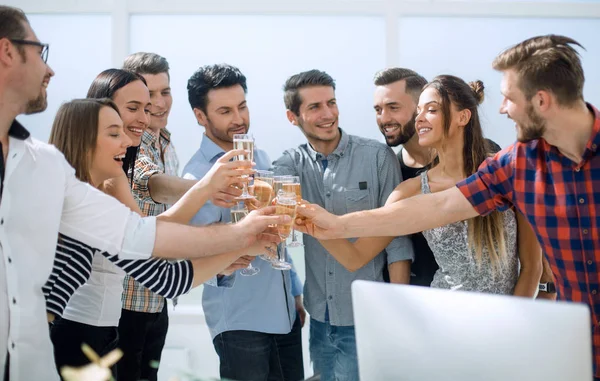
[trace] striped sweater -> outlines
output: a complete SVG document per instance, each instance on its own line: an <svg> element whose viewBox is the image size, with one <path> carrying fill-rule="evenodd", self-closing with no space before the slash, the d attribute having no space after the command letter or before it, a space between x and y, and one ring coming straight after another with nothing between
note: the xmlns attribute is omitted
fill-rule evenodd
<svg viewBox="0 0 600 381"><path fill-rule="evenodd" d="M167 298L172 298L186 293L191 289L193 281L193 270L192 263L187 260L174 262L154 258L143 260L120 260L117 255L112 255L100 251L64 235L59 234L55 258L51 275L42 289L46 300L46 311L58 317L62 316L68 302L77 289L87 281L92 271L92 261L95 254L103 255L112 263L146 287L154 292Z"/></svg>

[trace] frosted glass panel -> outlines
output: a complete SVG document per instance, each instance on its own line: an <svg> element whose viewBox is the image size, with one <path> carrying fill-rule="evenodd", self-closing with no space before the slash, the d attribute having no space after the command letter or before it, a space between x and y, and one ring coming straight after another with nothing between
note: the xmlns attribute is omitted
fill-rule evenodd
<svg viewBox="0 0 600 381"><path fill-rule="evenodd" d="M48 63L55 72L55 76L51 79L48 91L48 109L42 113L18 118L30 131L35 138L47 142L56 111L60 105L67 100L84 97L93 79L103 70L111 67L111 18L107 15L28 15L32 28L41 41L50 44Z"/></svg>
<svg viewBox="0 0 600 381"><path fill-rule="evenodd" d="M600 32L600 20L587 19L461 18L427 17L401 18L399 31L400 55L399 65L417 70L428 79L439 74L454 74L468 81L479 79L483 81L486 88L486 98L481 108L482 122L488 136L504 147L512 143L515 139L514 123L498 113L501 101L500 88L501 75L491 68L492 60L504 49L527 38L544 34L562 34L573 38L582 44L588 51L581 51L586 80L584 94L587 101L600 106L600 70L600 41L592 31Z"/></svg>
<svg viewBox="0 0 600 381"><path fill-rule="evenodd" d="M151 51L165 56L170 62L174 104L169 123L182 165L186 163L199 146L203 128L198 126L189 105L186 88L187 80L197 68L203 65L225 62L239 67L248 79L248 99L251 118L250 125L258 146L266 150L273 160L285 149L296 146L305 140L300 131L289 123L286 116L281 87L289 76L298 72L315 68L327 71L337 82L337 95L340 111L340 125L350 133L380 138L379 133L375 127L372 106L372 78L375 71L383 67L385 61L384 20L379 18L361 17L257 16L169 16L136 15L131 17L131 51Z"/></svg>

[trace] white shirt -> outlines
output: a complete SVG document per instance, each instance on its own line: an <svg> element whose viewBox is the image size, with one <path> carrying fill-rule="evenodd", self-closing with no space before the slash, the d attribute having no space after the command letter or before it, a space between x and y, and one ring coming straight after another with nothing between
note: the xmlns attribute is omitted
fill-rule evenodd
<svg viewBox="0 0 600 381"><path fill-rule="evenodd" d="M99 252L95 252L92 262L92 270L89 280L75 291L68 303L63 313L62 317L69 320L98 327L118 327L121 314L121 299L123 291L123 283L125 276L125 272L116 266Z"/></svg>
<svg viewBox="0 0 600 381"><path fill-rule="evenodd" d="M142 218L111 197L76 179L74 171L56 148L30 138L28 133L16 120L11 127L0 208L0 378L3 378L7 349L10 357L10 381L49 380L59 380L54 362L52 346L49 337L44 297L41 290L51 271L59 232L100 250L115 254L119 253L122 258L141 259L150 257L154 244L156 221L153 217Z"/></svg>

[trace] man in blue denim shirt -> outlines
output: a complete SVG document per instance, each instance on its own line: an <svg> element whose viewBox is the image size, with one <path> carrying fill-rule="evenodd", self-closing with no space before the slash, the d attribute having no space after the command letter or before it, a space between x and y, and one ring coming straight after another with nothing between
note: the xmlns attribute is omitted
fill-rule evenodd
<svg viewBox="0 0 600 381"><path fill-rule="evenodd" d="M389 195L402 179L398 160L390 148L376 141L349 135L338 127L338 111L335 95L335 82L327 73L316 70L312 70L289 77L284 87L284 97L288 119L302 130L308 141L297 148L288 150L273 163L275 174L288 174L300 176L303 198L312 203L317 203L334 214L344 214L355 211L373 209L384 205ZM346 270L314 237L304 235L306 266L305 305L311 316L310 327L310 352L315 372L321 375L321 381L358 381L358 370L351 298L351 282L357 279L383 281L383 269L388 264L391 282L408 284L410 277L410 265L414 257L412 243L408 237L397 237L385 250L359 269Z"/></svg>
<svg viewBox="0 0 600 381"><path fill-rule="evenodd" d="M280 271L273 269L268 262L256 258L251 264L261 270L255 276L241 276L235 273L217 277L206 283L203 292L203 306L206 319L220 363L220 374L222 378L241 380L302 380L304 376L301 341L301 328L305 313L301 302L302 285L294 271ZM233 134L247 134L249 127L249 112L245 97L247 89L245 76L236 68L229 65L211 65L202 67L188 80L188 93L190 104L198 121L205 129L200 148L185 166L183 173L186 179L200 179L207 173L218 158L233 148ZM191 221L194 225L230 222L230 210L208 202ZM271 164L266 152L255 148L254 157L257 169L268 169Z"/></svg>

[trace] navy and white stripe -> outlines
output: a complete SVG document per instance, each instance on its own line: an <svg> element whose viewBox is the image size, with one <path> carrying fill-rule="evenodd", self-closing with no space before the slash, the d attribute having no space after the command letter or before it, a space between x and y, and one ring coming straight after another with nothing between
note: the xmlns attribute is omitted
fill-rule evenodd
<svg viewBox="0 0 600 381"><path fill-rule="evenodd" d="M51 275L43 288L43 292L46 299L46 311L57 316L61 316L69 300L76 290L86 282L91 275L93 255L102 255L150 290L167 298L173 298L186 293L191 289L193 281L193 270L192 263L187 260L174 262L153 258L145 260L120 260L117 255L110 255L106 252L102 252L59 233L55 258Z"/></svg>

